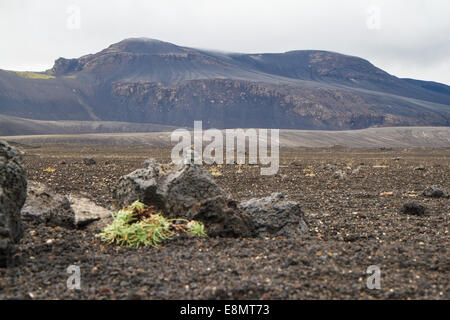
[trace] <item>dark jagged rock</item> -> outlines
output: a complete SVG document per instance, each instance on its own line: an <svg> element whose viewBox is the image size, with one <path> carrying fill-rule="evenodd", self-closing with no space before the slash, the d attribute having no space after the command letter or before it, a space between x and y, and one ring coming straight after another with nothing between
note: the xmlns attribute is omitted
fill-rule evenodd
<svg viewBox="0 0 450 320"><path fill-rule="evenodd" d="M201 201L199 205L191 209L192 219L205 223L207 236L230 237L251 237L252 235L249 229L249 221L248 216L239 209L236 201L222 196L218 196Z"/></svg>
<svg viewBox="0 0 450 320"><path fill-rule="evenodd" d="M6 142L0 141L0 267L6 267L15 248L15 244L19 241L23 233L20 211L26 199L26 193L27 185L26 172L23 166L21 153L16 148L9 146Z"/></svg>
<svg viewBox="0 0 450 320"><path fill-rule="evenodd" d="M425 188L423 192L423 195L427 197L440 198L444 198L448 197L444 190L437 186L432 186Z"/></svg>
<svg viewBox="0 0 450 320"><path fill-rule="evenodd" d="M189 212L189 208L196 206L200 201L218 196L223 196L224 192L213 180L209 172L200 165L186 164L182 164L177 166L175 171L170 173L164 177L161 187L165 200L165 211L169 216L174 217L185 212Z"/></svg>
<svg viewBox="0 0 450 320"><path fill-rule="evenodd" d="M416 215L424 215L426 211L426 206L416 201L409 201L405 203L404 203L401 209L401 213L405 214Z"/></svg>
<svg viewBox="0 0 450 320"><path fill-rule="evenodd" d="M299 204L295 202L283 200L286 198L283 193L275 193L268 197L257 199L251 199L245 202L241 203L239 207L249 216L251 232L256 236L261 237L271 237L282 236L288 238L295 238L300 237L308 231L308 227L304 217L304 215Z"/></svg>
<svg viewBox="0 0 450 320"><path fill-rule="evenodd" d="M160 173L161 167L155 163L154 164L145 168L136 170L129 174L122 177L113 191L114 207L117 209L127 206L138 200L148 205L151 205L160 210L164 209L164 198L158 189L158 182L160 178Z"/></svg>
<svg viewBox="0 0 450 320"><path fill-rule="evenodd" d="M145 162L147 168L137 170L121 178L113 193L116 209L129 205L135 201L139 200L148 205L153 205L156 209L163 210L168 217L177 217L188 214L190 208L196 205L202 200L217 196L224 195L223 191L213 180L209 172L199 165L187 164L171 165L161 165L152 159ZM191 219L188 215L186 218Z"/></svg>

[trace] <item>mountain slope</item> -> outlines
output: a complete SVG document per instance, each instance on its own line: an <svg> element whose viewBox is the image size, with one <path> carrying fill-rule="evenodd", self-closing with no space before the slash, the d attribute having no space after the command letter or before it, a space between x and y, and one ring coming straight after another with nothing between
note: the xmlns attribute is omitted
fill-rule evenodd
<svg viewBox="0 0 450 320"><path fill-rule="evenodd" d="M450 126L450 87L442 84L394 77L361 58L323 51L295 51L273 54L244 54L215 52L183 47L152 39L139 38L125 40L110 46L102 51L75 59L57 59L52 69L42 73L23 73L0 71L0 114L40 120L86 120L119 121L191 126L194 120L204 120L204 127L259 127L297 129L355 129L378 126Z"/></svg>
<svg viewBox="0 0 450 320"><path fill-rule="evenodd" d="M331 131L319 130L280 130L280 148L314 147L330 147L335 146L337 152L341 146L361 148L409 148L414 147L437 148L450 148L450 131L445 127L386 127L384 128L372 128L357 130ZM0 140L4 140L13 145L21 147L38 147L48 145L69 145L74 146L87 145L91 146L95 145L133 146L146 146L150 148L171 148L175 144L171 142L171 132L151 132L129 133L120 132L121 133L68 134L22 135L18 136L0 136ZM58 124L54 123L55 129Z"/></svg>
<svg viewBox="0 0 450 320"><path fill-rule="evenodd" d="M166 126L162 125L118 122L100 121L66 121L62 120L58 121L48 121L25 119L0 115L0 136L31 135L54 134L77 134L100 133L126 133L149 132L162 132L175 130L177 127Z"/></svg>

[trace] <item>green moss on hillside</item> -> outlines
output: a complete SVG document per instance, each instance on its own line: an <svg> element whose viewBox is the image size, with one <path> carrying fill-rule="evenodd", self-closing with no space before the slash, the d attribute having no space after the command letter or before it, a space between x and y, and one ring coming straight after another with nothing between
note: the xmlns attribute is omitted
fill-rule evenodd
<svg viewBox="0 0 450 320"><path fill-rule="evenodd" d="M48 74L42 73L32 72L24 71L26 72L14 71L9 71L7 72L14 73L21 77L29 79L51 79L56 78L53 76Z"/></svg>

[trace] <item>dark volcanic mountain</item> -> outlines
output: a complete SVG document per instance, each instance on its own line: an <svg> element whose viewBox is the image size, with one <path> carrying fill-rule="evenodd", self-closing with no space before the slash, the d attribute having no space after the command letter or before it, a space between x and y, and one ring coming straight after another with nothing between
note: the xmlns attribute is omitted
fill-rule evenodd
<svg viewBox="0 0 450 320"><path fill-rule="evenodd" d="M400 79L385 72L363 59L326 51L294 51L276 54L252 54L222 53L182 47L156 40L146 39L127 39L111 46L98 53L84 56L77 59L57 59L52 69L42 73L0 71L0 114L25 118L44 120L92 120L141 122L181 126L192 126L194 120L203 120L205 127L257 127L303 129L355 129L376 126L450 126L450 87L442 84L408 79Z"/></svg>

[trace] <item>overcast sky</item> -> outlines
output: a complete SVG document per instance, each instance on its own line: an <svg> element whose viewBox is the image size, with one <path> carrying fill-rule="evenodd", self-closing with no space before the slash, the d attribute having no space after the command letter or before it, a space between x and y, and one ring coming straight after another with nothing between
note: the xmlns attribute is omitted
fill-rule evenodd
<svg viewBox="0 0 450 320"><path fill-rule="evenodd" d="M265 52L280 52L305 49L323 49L363 57L379 67L398 77L405 77L442 82L450 85L450 0L311 0L307 1L281 0L109 0L102 1L73 0L0 0L0 69L41 71L50 68L58 57L71 58L100 51L111 44L130 37L148 37L191 47L248 53Z"/></svg>

